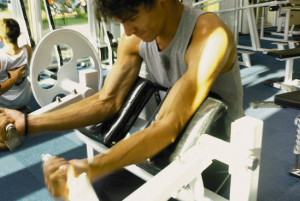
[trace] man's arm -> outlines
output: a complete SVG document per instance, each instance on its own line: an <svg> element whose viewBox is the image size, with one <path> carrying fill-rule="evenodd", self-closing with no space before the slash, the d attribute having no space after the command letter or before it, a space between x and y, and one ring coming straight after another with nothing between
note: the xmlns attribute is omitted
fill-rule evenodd
<svg viewBox="0 0 300 201"><path fill-rule="evenodd" d="M174 86L169 93L159 112L157 120L149 127L132 135L128 138L121 141L110 149L106 155L101 154L95 158L89 169L90 177L95 177L104 173L112 171L131 164L135 164L154 156L165 148L175 140L177 136L182 130L190 118L202 103L204 101L219 73L230 70L236 58L236 53L234 39L231 32L227 27L218 17L213 14L205 14L199 18L195 29L193 33L193 38L185 56L185 60L188 65L188 70Z"/></svg>

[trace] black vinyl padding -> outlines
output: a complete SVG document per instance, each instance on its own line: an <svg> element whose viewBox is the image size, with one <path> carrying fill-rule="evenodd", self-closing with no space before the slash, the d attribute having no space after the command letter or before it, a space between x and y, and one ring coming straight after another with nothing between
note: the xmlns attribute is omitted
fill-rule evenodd
<svg viewBox="0 0 300 201"><path fill-rule="evenodd" d="M138 77L125 99L122 106L118 112L114 115L102 123L88 127L78 129L81 133L95 140L100 142L108 147L110 147L125 137L136 120L138 116L153 93L154 93L155 87L152 82L144 78Z"/></svg>
<svg viewBox="0 0 300 201"><path fill-rule="evenodd" d="M275 57L281 59L285 59L289 58L296 57L300 56L300 48L294 48L290 49L282 50L271 51L267 52L267 55Z"/></svg>
<svg viewBox="0 0 300 201"><path fill-rule="evenodd" d="M300 110L300 91L295 91L286 93L283 94L275 95L274 100L275 104L280 105L286 107L293 108L299 110Z"/></svg>

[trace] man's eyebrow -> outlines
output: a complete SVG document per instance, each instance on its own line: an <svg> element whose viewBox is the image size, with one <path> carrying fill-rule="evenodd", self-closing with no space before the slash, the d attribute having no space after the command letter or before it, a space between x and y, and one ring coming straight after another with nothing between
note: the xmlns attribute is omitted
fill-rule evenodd
<svg viewBox="0 0 300 201"><path fill-rule="evenodd" d="M133 14L126 15L128 16L123 18L121 23L123 23L127 21L133 17L137 15L137 13L133 13Z"/></svg>

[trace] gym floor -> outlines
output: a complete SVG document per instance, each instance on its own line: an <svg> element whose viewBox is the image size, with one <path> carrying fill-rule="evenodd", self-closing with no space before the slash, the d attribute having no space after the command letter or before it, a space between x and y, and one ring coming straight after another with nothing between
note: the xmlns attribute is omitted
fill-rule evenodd
<svg viewBox="0 0 300 201"><path fill-rule="evenodd" d="M294 164L294 158L293 151L296 128L293 121L300 112L290 108L279 108L253 109L249 108L250 102L266 100L273 101L274 95L284 93L284 91L264 85L263 82L268 79L272 79L277 80L284 76L285 68L285 62L276 60L275 58L265 55L261 52L257 52L250 56L252 65L251 67L240 66L241 75L244 91L244 109L246 115L263 120L264 123L261 162L258 195L258 201L286 200L293 201L299 200L300 194L300 185L299 180L292 177L288 174ZM54 133L50 132L35 136L24 140L22 146L13 152L7 151L0 151L0 201L30 200L53 200L45 186L42 170L41 159L41 155L47 153L68 159L79 158L83 158L87 155L85 146L77 137L74 131L66 131ZM300 78L300 59L294 61L294 78ZM249 35L240 35L239 44L250 45ZM261 41L262 48L277 48L269 41ZM33 111L39 108L33 97L29 105Z"/></svg>

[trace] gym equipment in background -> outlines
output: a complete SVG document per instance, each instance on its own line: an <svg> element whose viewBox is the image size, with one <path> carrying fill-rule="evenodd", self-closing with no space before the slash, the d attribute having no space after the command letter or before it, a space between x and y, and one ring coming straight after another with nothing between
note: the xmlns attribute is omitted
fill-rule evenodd
<svg viewBox="0 0 300 201"><path fill-rule="evenodd" d="M103 78L102 73L101 62L97 53L86 37L75 31L66 29L59 29L46 34L37 46L32 58L30 69L30 75L32 91L37 102L42 108L32 113L33 114L43 113L47 111L52 111L88 97L99 91L102 86ZM70 61L59 68L55 85L51 88L45 89L41 87L38 80L39 74L51 64L53 58L51 52L54 46L60 44L68 44L73 53ZM91 59L92 67L86 70L77 71L77 60L88 55ZM64 97L56 97L62 94Z"/></svg>

